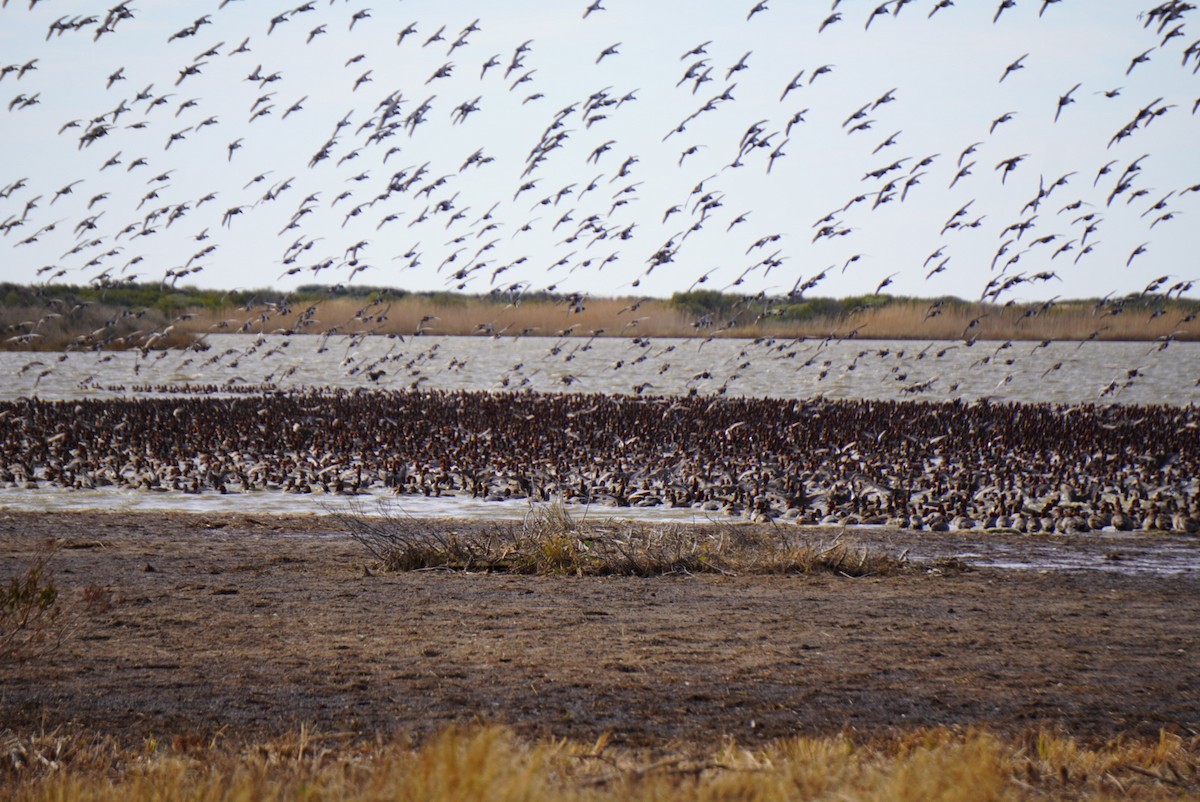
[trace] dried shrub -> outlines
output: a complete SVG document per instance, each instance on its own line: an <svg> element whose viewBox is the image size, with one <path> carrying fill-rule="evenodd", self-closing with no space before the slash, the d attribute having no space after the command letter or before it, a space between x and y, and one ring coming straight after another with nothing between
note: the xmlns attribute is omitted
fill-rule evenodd
<svg viewBox="0 0 1200 802"><path fill-rule="evenodd" d="M41 547L30 565L0 588L0 664L28 661L44 655L57 648L68 629L70 617L66 607L61 601L50 563L56 549L54 544L48 542Z"/></svg>
<svg viewBox="0 0 1200 802"><path fill-rule="evenodd" d="M435 568L451 568L461 570L473 570L488 549L480 545L474 537L461 538L453 529L430 528L419 521L397 513L387 502L379 500L374 515L361 505L351 506L347 512L332 511L333 516L342 523L351 538L361 545L389 571L405 571Z"/></svg>

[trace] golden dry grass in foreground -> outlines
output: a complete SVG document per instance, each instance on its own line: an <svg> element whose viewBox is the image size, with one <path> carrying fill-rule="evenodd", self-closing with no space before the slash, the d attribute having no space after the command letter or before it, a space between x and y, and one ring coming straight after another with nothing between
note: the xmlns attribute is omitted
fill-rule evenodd
<svg viewBox="0 0 1200 802"><path fill-rule="evenodd" d="M1038 732L1010 741L984 731L927 730L890 738L865 739L853 736L788 739L748 751L729 742L714 753L691 753L685 748L650 752L610 748L605 737L593 744L558 741L523 741L501 727L478 727L469 731L447 730L419 746L382 742L357 742L346 736L301 732L283 740L235 745L219 737L211 742L177 737L171 744L149 740L137 747L123 747L104 737L0 734L0 792L13 802L235 800L419 800L423 802L486 800L801 800L817 799L886 800L1162 800L1192 798L1200 791L1200 739L1163 733L1157 742L1116 740L1092 747L1068 738Z"/></svg>

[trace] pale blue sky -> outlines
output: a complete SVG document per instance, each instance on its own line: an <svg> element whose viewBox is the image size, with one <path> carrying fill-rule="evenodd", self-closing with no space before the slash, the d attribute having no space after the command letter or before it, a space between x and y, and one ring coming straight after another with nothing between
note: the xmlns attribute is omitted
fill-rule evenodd
<svg viewBox="0 0 1200 802"><path fill-rule="evenodd" d="M1000 300L1134 293L1160 275L1200 279L1196 256L1200 192L1181 192L1200 181L1197 59L1180 64L1198 29L1186 27L1163 46L1164 32L1137 19L1152 2L1071 0L1049 5L1021 0L992 24L997 3L962 2L929 16L934 0L919 0L863 26L877 2L842 1L839 19L817 34L831 4L777 0L747 21L753 2L603 2L604 9L582 18L588 2L491 2L396 0L317 2L268 31L271 18L300 6L254 0L130 3L135 16L95 42L96 23L46 39L50 24L97 13L91 2L11 0L0 13L0 67L38 61L20 78L12 71L0 81L0 189L23 178L27 184L0 200L0 221L25 221L0 238L5 280L83 283L104 275L154 281L186 268L181 285L285 289L312 282L389 285L411 290L529 288L611 295L665 295L692 287L783 294L827 271L807 295L870 293L890 275L893 294L979 296L995 276L1055 272L1057 279L1014 285ZM372 142L381 102L398 97L396 123L430 100L425 123ZM991 267L1004 228L1034 215L1022 208L1059 177L1072 173L1039 207L1028 231ZM124 102L128 107L105 136L81 147L85 127ZM870 128L847 134L846 118L895 87L894 100L869 111ZM1110 147L1112 135L1158 98L1159 117ZM530 175L523 176L529 154L557 130L568 135ZM735 161L743 135L758 121L768 144ZM707 57L713 81L676 85L690 65ZM1146 153L1127 191L1105 204L1121 172ZM962 150L978 141L974 168L950 189ZM427 172L407 189L382 197L394 173L410 177L424 164ZM794 113L807 109L768 174L767 165ZM681 122L734 84L730 97L668 137ZM589 97L636 99L582 116ZM831 212L834 235L813 241L816 222ZM997 163L1028 153L1002 185ZM204 15L212 17L195 35L166 40ZM309 164L345 117L328 159ZM696 201L709 193L716 202L698 228ZM503 77L517 47L528 40L524 64ZM651 258L669 242L672 259L647 273ZM477 98L478 110L456 125L454 109ZM931 161L900 202L903 185L926 156ZM1055 124L1056 101L1078 82L1079 87ZM895 195L872 209L887 179L897 179ZM942 230L963 206L962 220L978 227ZM880 180L863 177L898 160L901 166ZM1096 214L1082 257L1083 214ZM449 46L478 17L478 26L452 54ZM459 170L479 147L490 162ZM1027 52L1022 68L999 82L1005 67ZM782 91L801 69L803 81L781 102ZM1150 58L1125 75L1132 58L1148 49ZM246 78L256 72L281 78L264 85ZM396 35L412 22L417 30L398 46ZM989 134L991 122L1007 111L1016 114ZM481 66L495 54L500 63L481 78ZM283 181L287 187L272 201L263 196ZM704 55L680 56L707 41ZM248 36L250 52L230 55ZM442 25L444 40L423 45ZM744 70L726 74L749 51ZM201 70L175 83L191 63ZM450 76L430 80L448 62ZM1109 160L1113 171L1092 183Z"/></svg>

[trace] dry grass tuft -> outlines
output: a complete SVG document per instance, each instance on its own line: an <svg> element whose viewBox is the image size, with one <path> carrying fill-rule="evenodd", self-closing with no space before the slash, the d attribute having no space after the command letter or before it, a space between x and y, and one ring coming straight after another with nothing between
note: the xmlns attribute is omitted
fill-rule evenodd
<svg viewBox="0 0 1200 802"><path fill-rule="evenodd" d="M393 514L384 502L373 516L361 510L337 516L351 537L358 542L389 571L433 569L509 573L528 575L627 576L656 576L684 573L787 575L826 572L850 577L885 576L909 569L906 556L873 551L838 537L831 542L794 542L781 527L768 535L747 527L678 525L654 526L632 523L594 524L576 520L563 503L535 505L520 524L497 524L477 534L431 531L421 523Z"/></svg>
<svg viewBox="0 0 1200 802"><path fill-rule="evenodd" d="M611 747L607 734L593 743L523 740L500 726L448 730L415 747L398 742L362 741L347 733L327 735L305 731L273 741L237 744L218 738L181 737L126 747L99 736L0 733L0 792L15 802L74 800L146 802L186 799L319 799L334 802L387 799L429 802L485 800L690 800L753 799L768 802L803 799L908 800L1160 800L1194 798L1200 791L1200 741L1165 733L1158 743L1119 739L1093 747L1062 736L1036 732L1015 740L984 731L927 730L890 737L797 737L748 750L728 741L713 752L702 748L652 752Z"/></svg>
<svg viewBox="0 0 1200 802"><path fill-rule="evenodd" d="M749 573L772 574L797 574L830 573L851 577L886 576L901 572L908 567L906 555L895 555L870 549L844 540L839 537L830 542L817 544L809 543L772 548L761 556L752 552L746 556L751 561Z"/></svg>

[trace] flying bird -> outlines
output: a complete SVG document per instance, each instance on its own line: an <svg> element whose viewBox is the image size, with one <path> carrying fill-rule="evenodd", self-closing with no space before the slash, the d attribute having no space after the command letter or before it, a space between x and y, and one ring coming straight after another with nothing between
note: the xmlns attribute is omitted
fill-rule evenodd
<svg viewBox="0 0 1200 802"><path fill-rule="evenodd" d="M1150 58L1149 54L1156 48L1149 48L1133 58L1130 63L1125 73L1127 77L1137 65L1148 62Z"/></svg>
<svg viewBox="0 0 1200 802"><path fill-rule="evenodd" d="M801 80L805 70L803 69L796 73L785 87L780 97L780 103L784 100L790 92L803 86Z"/></svg>
<svg viewBox="0 0 1200 802"><path fill-rule="evenodd" d="M939 10L953 6L954 4L953 0L938 0L929 13L928 18L931 19Z"/></svg>
<svg viewBox="0 0 1200 802"><path fill-rule="evenodd" d="M885 2L874 9L868 17L863 30L868 30L876 17L889 14L889 3ZM897 7L897 12L899 9L899 4Z"/></svg>
<svg viewBox="0 0 1200 802"><path fill-rule="evenodd" d="M1125 267L1128 268L1132 263L1135 258L1145 253L1146 253L1149 242L1144 242L1133 250L1130 254L1126 262Z"/></svg>
<svg viewBox="0 0 1200 802"><path fill-rule="evenodd" d="M818 34L824 31L826 27L842 20L842 15L839 13L833 13L826 17L821 23L818 29Z"/></svg>
<svg viewBox="0 0 1200 802"><path fill-rule="evenodd" d="M600 52L595 61L598 65L605 57L618 54L617 48L622 44L619 42L605 48L605 49Z"/></svg>
<svg viewBox="0 0 1200 802"><path fill-rule="evenodd" d="M1011 73L1024 68L1023 62L1030 54L1026 53L1008 65L1004 70L999 81L1001 84Z"/></svg>
<svg viewBox="0 0 1200 802"><path fill-rule="evenodd" d="M1054 118L1054 122L1057 123L1060 115L1065 106L1075 102L1072 96L1074 92L1080 88L1081 83L1077 83L1066 93L1059 97Z"/></svg>

